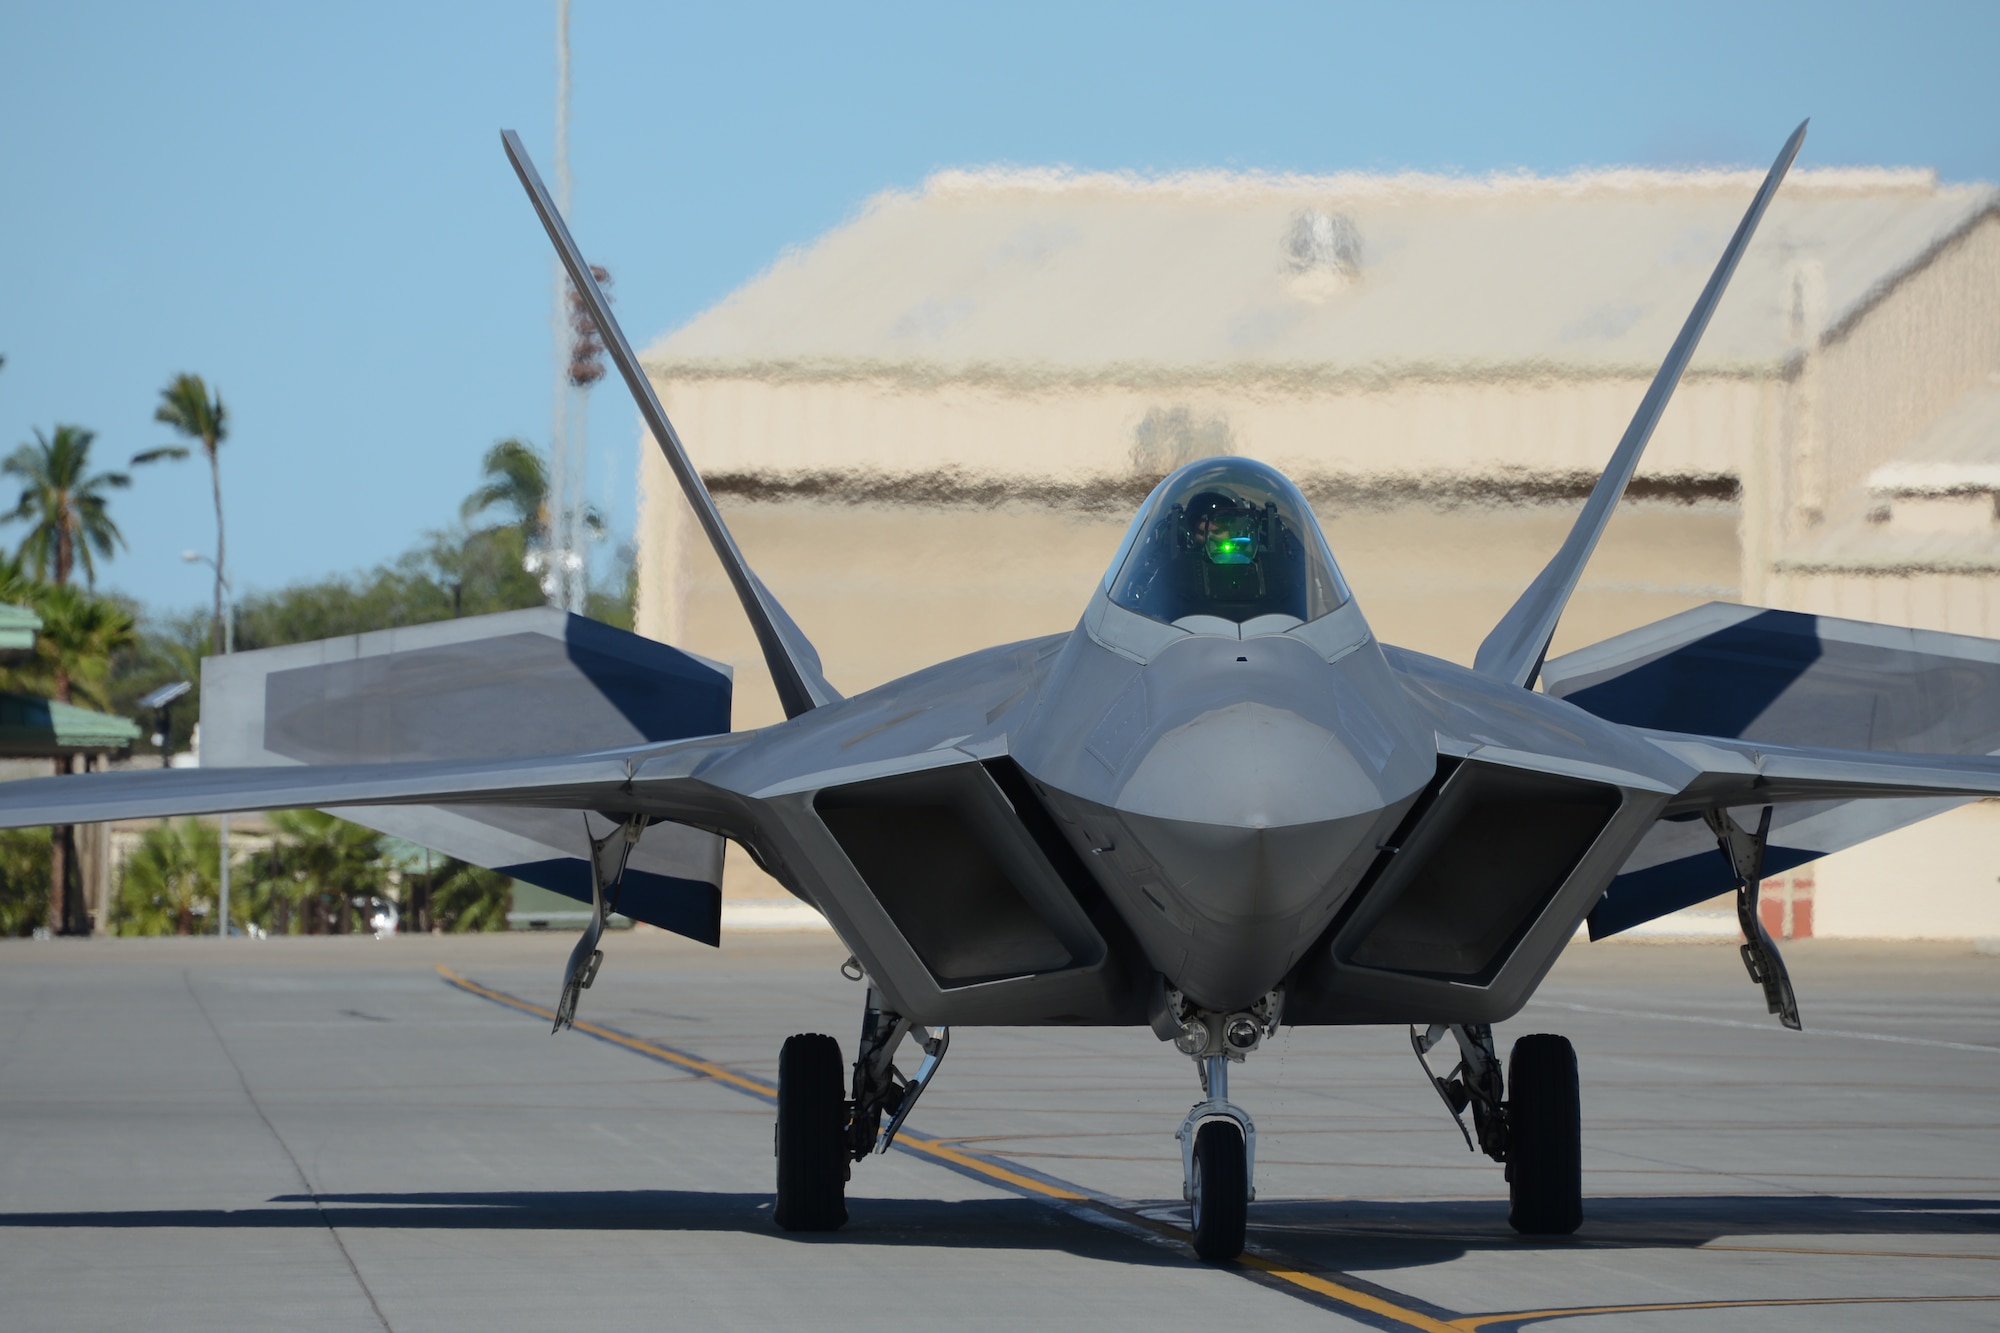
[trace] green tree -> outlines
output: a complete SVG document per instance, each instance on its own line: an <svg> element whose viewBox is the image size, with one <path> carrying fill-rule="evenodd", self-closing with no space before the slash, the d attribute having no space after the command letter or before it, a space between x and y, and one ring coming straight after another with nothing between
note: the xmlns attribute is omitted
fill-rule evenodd
<svg viewBox="0 0 2000 1333"><path fill-rule="evenodd" d="M114 657L137 644L134 616L119 601L67 585L45 584L22 588L21 602L38 614L42 622L33 657L8 673L15 685L64 703L80 702L105 711L111 707L110 678Z"/></svg>
<svg viewBox="0 0 2000 1333"><path fill-rule="evenodd" d="M219 475L219 448L229 435L227 409L218 391L211 392L201 377L190 373L177 374L161 392L154 419L198 445L210 466L217 527L214 598L211 645L219 652L225 641L223 629L223 593L226 566L223 506ZM188 457L191 449L185 445L167 445L140 453L132 459L134 466L162 460L180 460Z"/></svg>
<svg viewBox="0 0 2000 1333"><path fill-rule="evenodd" d="M125 866L116 897L112 927L118 935L188 935L196 933L196 920L211 912L219 896L218 872L221 849L217 826L194 819L167 821L147 830Z"/></svg>
<svg viewBox="0 0 2000 1333"><path fill-rule="evenodd" d="M42 620L32 659L8 674L16 681L63 704L79 701L101 708L108 707L108 678L114 656L134 644L134 624L130 613L115 601L65 584L44 584L29 589L26 603ZM49 922L63 930L79 928L75 914L81 910L70 891L76 862L73 826L65 824L50 828ZM72 757L65 755L52 761L57 775L71 773Z"/></svg>
<svg viewBox="0 0 2000 1333"><path fill-rule="evenodd" d="M251 857L245 878L250 882L249 903L270 913L262 924L273 933L352 933L356 906L365 906L371 897L384 896L389 871L381 835L318 810L302 809L271 813L272 847Z"/></svg>
<svg viewBox="0 0 2000 1333"><path fill-rule="evenodd" d="M0 831L0 936L26 936L45 923L50 894L51 870L51 840L42 828L26 828Z"/></svg>
<svg viewBox="0 0 2000 1333"><path fill-rule="evenodd" d="M56 585L66 585L77 562L81 562L87 581L95 586L95 555L109 558L124 539L108 515L108 491L129 486L130 476L117 472L90 473L89 454L95 433L81 427L58 424L52 438L37 429L35 443L21 445L0 467L0 472L19 479L23 487L15 510L4 516L6 521L25 521L31 525L17 556L39 578L51 578Z"/></svg>
<svg viewBox="0 0 2000 1333"><path fill-rule="evenodd" d="M428 897L430 915L440 929L449 932L503 931L508 928L507 914L511 907L513 881L500 873L452 858L447 858L431 873Z"/></svg>
<svg viewBox="0 0 2000 1333"><path fill-rule="evenodd" d="M524 568L525 538L519 527L504 525L479 531L457 529L429 534L424 543L389 565L355 575L326 579L244 597L238 608L237 648L253 649L541 605L545 602L537 579Z"/></svg>
<svg viewBox="0 0 2000 1333"><path fill-rule="evenodd" d="M496 442L482 458L482 482L461 505L461 518L469 524L497 507L508 514L506 521L522 529L531 542L541 540L547 532L548 472L542 456L529 444L513 437Z"/></svg>

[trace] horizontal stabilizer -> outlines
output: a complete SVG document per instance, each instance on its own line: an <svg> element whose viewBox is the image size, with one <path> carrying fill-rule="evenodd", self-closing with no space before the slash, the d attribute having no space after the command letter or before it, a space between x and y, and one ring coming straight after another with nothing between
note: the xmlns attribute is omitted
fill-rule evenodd
<svg viewBox="0 0 2000 1333"><path fill-rule="evenodd" d="M1983 771L2000 747L2000 641L1715 602L1555 659L1543 672L1546 692L1610 720L1649 729L1750 742L1767 747L1846 751L1839 794L1823 753L1808 774L1796 758L1768 754L1762 771L1708 774L1688 794L1698 800L1732 792L1748 801L1792 786L1794 802L1776 807L1766 866L1775 874L1954 808L1969 795L1887 796L1883 786L1905 792L1913 780L1960 784L1983 781L1982 773L1931 773L1921 780L1907 762L1887 772L1868 755L1968 757ZM1729 891L1734 879L1702 823L1659 824L1643 841L1590 918L1593 936L1603 937ZM1797 785L1810 781L1815 792L1875 798L1795 801ZM1915 759L1917 767L1936 769L1934 760ZM1740 756L1729 764L1755 766Z"/></svg>
<svg viewBox="0 0 2000 1333"><path fill-rule="evenodd" d="M615 749L727 732L732 684L727 668L636 635L551 608L533 608L212 658L204 664L202 757L210 766L344 765L494 759ZM342 817L459 859L590 902L589 840L583 811L502 805L416 806L342 807ZM620 912L713 944L719 927L722 841L710 832L668 825L650 831L629 859Z"/></svg>

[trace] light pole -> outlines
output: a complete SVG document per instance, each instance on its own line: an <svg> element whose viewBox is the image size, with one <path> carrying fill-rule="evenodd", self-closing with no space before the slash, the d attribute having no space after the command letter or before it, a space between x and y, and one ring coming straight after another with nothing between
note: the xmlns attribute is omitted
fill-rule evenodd
<svg viewBox="0 0 2000 1333"><path fill-rule="evenodd" d="M228 934L230 887L230 818L228 812L219 815L220 837L219 893L219 935L226 939ZM233 591L213 559L199 552L189 550L182 553L183 562L205 564L214 572L223 595L224 613L222 654L227 655L233 651L233 636L234 616Z"/></svg>

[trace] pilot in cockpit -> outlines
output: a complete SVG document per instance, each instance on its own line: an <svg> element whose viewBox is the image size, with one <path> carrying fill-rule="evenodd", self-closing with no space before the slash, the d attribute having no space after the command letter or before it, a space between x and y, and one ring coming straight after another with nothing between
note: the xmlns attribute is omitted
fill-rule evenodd
<svg viewBox="0 0 2000 1333"><path fill-rule="evenodd" d="M1105 581L1112 603L1166 624L1222 620L1239 624L1275 616L1307 623L1345 603L1348 596L1307 504L1291 483L1268 465L1241 458L1215 458L1187 465L1163 481L1140 509Z"/></svg>
<svg viewBox="0 0 2000 1333"><path fill-rule="evenodd" d="M1251 502L1218 490L1207 490L1191 498L1183 511L1188 536L1185 547L1195 558L1188 563L1199 578L1201 598L1225 604L1247 602L1261 597L1265 590L1264 561L1260 560L1265 514Z"/></svg>

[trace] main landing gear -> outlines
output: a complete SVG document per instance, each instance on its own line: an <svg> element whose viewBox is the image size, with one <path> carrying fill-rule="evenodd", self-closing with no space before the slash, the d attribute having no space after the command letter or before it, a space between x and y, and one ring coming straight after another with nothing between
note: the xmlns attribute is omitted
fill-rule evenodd
<svg viewBox="0 0 2000 1333"><path fill-rule="evenodd" d="M1282 1003L1282 992L1272 991L1246 1011L1224 1014L1195 1008L1177 991L1167 992L1167 1016L1173 1021L1175 1047L1196 1062L1206 1098L1193 1106L1176 1134L1182 1149L1185 1199L1189 1205L1194 1247L1199 1258L1216 1264L1237 1258L1246 1246L1247 1204L1254 1199L1255 1125L1248 1113L1228 1099L1228 1068L1259 1047L1265 1036L1275 1031Z"/></svg>
<svg viewBox="0 0 2000 1333"><path fill-rule="evenodd" d="M830 1232L848 1221L844 1193L854 1163L873 1153L886 1152L940 1065L949 1045L949 1029L930 1030L878 1005L872 986L867 995L861 1036L850 1089L844 1086L839 1042L821 1033L790 1036L781 1048L774 1147L777 1164L776 1222L783 1230ZM925 1054L915 1076L904 1077L893 1062L904 1037L914 1037Z"/></svg>
<svg viewBox="0 0 2000 1333"><path fill-rule="evenodd" d="M1530 1034L1516 1040L1503 1080L1489 1025L1434 1024L1422 1035L1411 1029L1411 1045L1472 1150L1476 1134L1478 1149L1505 1165L1510 1197L1509 1225L1524 1235L1569 1235L1582 1221L1579 1084L1575 1051L1567 1038L1552 1034ZM1460 1062L1444 1078L1432 1074L1425 1056L1449 1034L1461 1052ZM1474 1127L1468 1132L1461 1116L1470 1108Z"/></svg>

